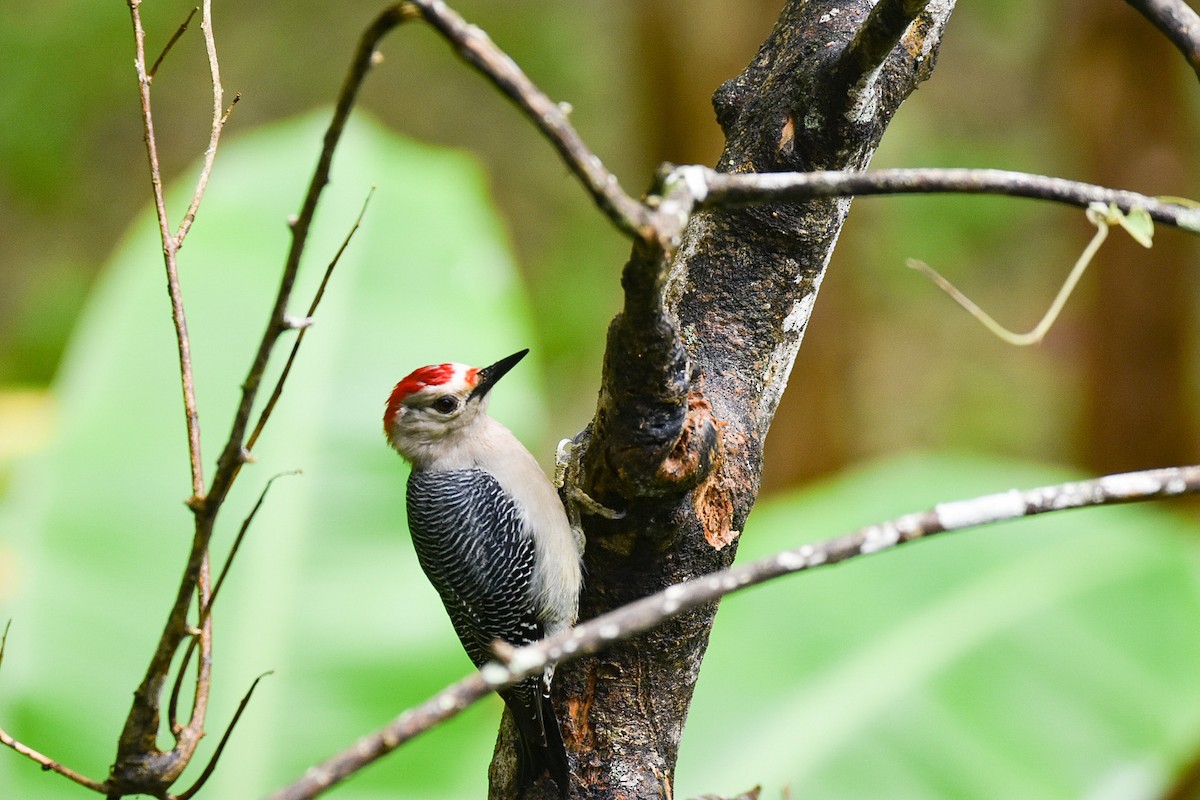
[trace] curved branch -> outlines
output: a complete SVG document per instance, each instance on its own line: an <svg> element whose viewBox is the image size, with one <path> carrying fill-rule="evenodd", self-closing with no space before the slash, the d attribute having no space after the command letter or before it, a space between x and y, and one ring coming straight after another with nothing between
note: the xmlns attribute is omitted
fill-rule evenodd
<svg viewBox="0 0 1200 800"><path fill-rule="evenodd" d="M426 21L437 30L453 45L460 56L479 71L518 106L555 147L566 164L584 185L598 206L620 231L635 238L647 239L652 230L647 209L623 190L616 178L588 148L571 124L566 107L554 102L533 83L509 56L495 46L484 31L468 23L441 0L412 0Z"/></svg>
<svg viewBox="0 0 1200 800"><path fill-rule="evenodd" d="M1182 0L1126 0L1126 2L1140 13L1165 35L1184 56L1200 79L1200 15Z"/></svg>
<svg viewBox="0 0 1200 800"><path fill-rule="evenodd" d="M268 671L256 677L238 705L209 762L191 787L176 796L175 800L190 800L202 788L213 773L222 754L231 737L233 731L249 703L255 690L262 679L273 672Z"/></svg>
<svg viewBox="0 0 1200 800"><path fill-rule="evenodd" d="M319 199L329 177L333 155L367 73L377 61L376 50L381 40L399 24L422 18L453 45L457 53L511 99L547 137L602 210L619 230L641 241L654 236L650 210L624 192L616 178L588 148L568 120L566 111L538 89L509 57L495 46L483 31L468 23L441 0L407 0L384 9L364 32L338 97L320 156L299 214L291 224L292 240L268 326L242 387L242 397L204 505L218 507L247 457L246 431L271 351L280 335L290 328L286 309Z"/></svg>
<svg viewBox="0 0 1200 800"><path fill-rule="evenodd" d="M309 770L301 778L270 796L270 800L307 800L458 713L489 693L543 671L548 664L563 664L606 649L652 629L689 611L712 603L725 596L783 576L837 564L939 534L1049 513L1095 506L1116 505L1200 493L1200 465L1132 472L1023 490L1014 490L941 504L830 539L808 544L676 585L581 624L566 632L519 649L505 649L503 662L491 662L418 706L401 713L391 723Z"/></svg>

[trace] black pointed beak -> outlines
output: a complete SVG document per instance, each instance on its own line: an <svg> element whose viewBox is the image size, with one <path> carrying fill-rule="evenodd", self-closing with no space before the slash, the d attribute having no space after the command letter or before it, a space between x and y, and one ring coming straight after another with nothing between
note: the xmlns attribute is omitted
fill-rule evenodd
<svg viewBox="0 0 1200 800"><path fill-rule="evenodd" d="M478 381L468 399L480 399L486 396L496 382L514 367L530 350L524 349L480 370L477 372Z"/></svg>

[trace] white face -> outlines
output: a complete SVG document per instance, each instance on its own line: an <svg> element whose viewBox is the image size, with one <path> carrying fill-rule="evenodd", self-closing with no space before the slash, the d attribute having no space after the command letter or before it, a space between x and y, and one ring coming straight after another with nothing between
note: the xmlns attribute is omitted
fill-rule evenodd
<svg viewBox="0 0 1200 800"><path fill-rule="evenodd" d="M471 425L480 415L486 413L487 395L471 397L478 383L477 369L460 364L445 364L420 369L398 384L389 403L385 426L389 443L409 461L420 462L426 448L443 443Z"/></svg>
<svg viewBox="0 0 1200 800"><path fill-rule="evenodd" d="M477 368L455 363L434 364L419 368L397 383L388 401L384 417L384 427L389 443L417 468L466 468L475 463L481 452L491 447L487 433L496 426L486 418L487 396L493 385L529 352L522 350L487 367Z"/></svg>

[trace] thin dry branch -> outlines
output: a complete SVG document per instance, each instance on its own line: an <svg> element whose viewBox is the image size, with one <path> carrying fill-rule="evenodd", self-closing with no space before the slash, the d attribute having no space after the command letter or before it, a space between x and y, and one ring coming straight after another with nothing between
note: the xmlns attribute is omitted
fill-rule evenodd
<svg viewBox="0 0 1200 800"><path fill-rule="evenodd" d="M101 784L76 772L15 739L2 728L0 728L0 743L27 757L40 765L44 771L52 771L80 785L98 792L103 792L105 787ZM0 636L0 666L2 666L12 619L5 622L4 631Z"/></svg>
<svg viewBox="0 0 1200 800"><path fill-rule="evenodd" d="M620 230L638 239L649 240L655 233L651 220L653 212L623 191L616 178L586 146L569 121L563 108L549 99L478 27L469 24L440 0L413 0L392 5L379 14L363 33L339 95L318 162L299 213L291 224L292 241L268 324L242 388L242 396L205 503L213 514L249 455L250 440L245 435L272 349L280 336L291 327L287 307L321 192L328 181L333 156L356 98L371 67L377 63L377 46L390 31L406 22L422 18L446 38L464 60L478 70L519 106L555 147L574 174L580 179L599 207Z"/></svg>
<svg viewBox="0 0 1200 800"><path fill-rule="evenodd" d="M583 184L599 208L620 231L635 238L649 239L653 232L649 211L623 190L616 178L589 149L569 121L566 107L554 102L529 79L511 58L494 44L483 30L467 22L440 0L413 0L408 4L418 9L423 18L449 41L464 60L478 70L519 107L554 146L566 164Z"/></svg>
<svg viewBox="0 0 1200 800"><path fill-rule="evenodd" d="M160 232L179 354L193 492L187 504L195 513L195 532L185 572L162 633L144 677L134 693L134 700L118 743L117 754L103 789L112 797L138 793L163 794L187 765L204 733L212 666L212 618L199 619L198 632L189 626L187 618L194 599L203 607L211 602L211 585L208 549L212 521L202 516L204 488L199 417L196 405L194 376L182 292L179 279L177 255L203 197L214 162L217 144L229 112L225 110L212 28L211 0L203 0L201 18L212 83L213 112L208 149L188 208L177 232L172 234L165 201L150 94L151 79L145 68L145 33L140 14L141 0L128 0L134 32L135 63L156 215ZM174 717L177 694L172 692L170 726L176 745L166 753L157 748L162 694L174 657L183 641L198 636L199 654L190 719L182 726Z"/></svg>
<svg viewBox="0 0 1200 800"><path fill-rule="evenodd" d="M380 731L362 737L353 745L342 752L307 770L302 777L270 796L269 800L307 800L318 796L346 778L398 748L418 735L455 716L497 688L485 681L480 672L475 672L438 693L422 704L402 713Z"/></svg>
<svg viewBox="0 0 1200 800"><path fill-rule="evenodd" d="M212 27L211 0L203 0L203 10L201 24L209 68L212 91L212 114L209 141L192 198L175 235L176 248L180 248L193 223L207 186L215 160L219 139L230 114L241 95L236 96L227 110L224 106L223 92L214 35Z"/></svg>
<svg viewBox="0 0 1200 800"><path fill-rule="evenodd" d="M801 173L728 174L697 166L676 167L674 186L686 186L694 197L696 207L702 209L785 201L801 201L819 197L836 197L860 195L955 193L1000 195L1038 199L1086 208L1093 203L1113 204L1125 212L1141 207L1157 222L1200 235L1200 204L1171 202L1138 193L1042 175L991 169L892 169L862 172L852 171L822 171Z"/></svg>
<svg viewBox="0 0 1200 800"><path fill-rule="evenodd" d="M0 743L10 748L40 765L43 771L53 772L62 776L81 786L99 793L106 793L107 785L95 781L69 768L15 739L0 727Z"/></svg>
<svg viewBox="0 0 1200 800"><path fill-rule="evenodd" d="M187 30L191 21L199 10L198 6L191 9L188 15L168 41L148 72L148 76L152 81L155 76L159 67L177 42Z"/></svg>
<svg viewBox="0 0 1200 800"><path fill-rule="evenodd" d="M207 622L220 591L252 523L262 506L271 487L277 479L285 476L299 474L298 470L277 474L268 480L254 505L244 519L210 593L200 609L199 616L202 623ZM168 702L168 727L173 732L178 732L181 728L177 720L177 707L187 669L195 651L197 640L194 635L189 642L176 674L176 678Z"/></svg>
<svg viewBox="0 0 1200 800"><path fill-rule="evenodd" d="M264 677L273 673L269 671L256 677L238 705L209 762L192 786L177 796L174 800L189 800L202 788L213 773L222 754L231 737L232 733L249 703L257 686Z"/></svg>
<svg viewBox="0 0 1200 800"><path fill-rule="evenodd" d="M203 496L204 486L200 432L189 338L177 262L178 239L171 232L156 140L150 91L151 79L146 69L145 34L140 12L141 0L127 0L134 31L135 53L135 68L139 84L139 98L155 209L163 250L173 322L175 328L179 358L187 434L193 498Z"/></svg>
<svg viewBox="0 0 1200 800"><path fill-rule="evenodd" d="M1182 0L1126 0L1126 2L1145 17L1168 38L1186 59L1200 79L1200 17L1194 9Z"/></svg>
<svg viewBox="0 0 1200 800"><path fill-rule="evenodd" d="M258 345L253 361L241 386L241 398L204 504L204 514L210 518L215 516L235 478L249 457L246 435L250 418L270 357L280 336L293 327L288 314L288 307L302 258L321 195L329 180L333 157L367 73L377 63L376 50L383 37L399 24L418 18L417 10L411 4L401 3L387 8L377 16L363 33L339 93L332 118L324 136L323 146L299 212L290 222L291 240L274 303L269 316L266 329Z"/></svg>
<svg viewBox="0 0 1200 800"><path fill-rule="evenodd" d="M361 224L375 190L373 186L364 201L359 213L339 248L329 263L311 302L306 315L298 327L297 337L271 394L261 413L257 422L246 443L246 450L252 450L256 443L280 398L286 381L295 362L300 346L319 305L334 270L339 261Z"/></svg>
<svg viewBox="0 0 1200 800"><path fill-rule="evenodd" d="M419 706L405 711L382 729L359 739L354 745L308 770L301 778L270 796L270 800L308 800L479 700L490 691L500 689L543 670L550 663L562 664L604 649L645 632L685 612L713 602L729 594L786 575L836 564L939 534L1058 511L1137 502L1200 493L1200 465L1133 472L1024 490L1010 491L936 505L930 509L872 525L838 537L806 545L670 587L581 624L563 634L505 653L505 663L493 662L443 690Z"/></svg>
<svg viewBox="0 0 1200 800"><path fill-rule="evenodd" d="M201 607L200 613L201 619L207 618L211 613L213 606L253 521L262 507L271 488L276 480L284 477L299 475L300 470L291 470L274 475L268 480L254 505L245 517L231 546L230 551L220 571L207 604Z"/></svg>

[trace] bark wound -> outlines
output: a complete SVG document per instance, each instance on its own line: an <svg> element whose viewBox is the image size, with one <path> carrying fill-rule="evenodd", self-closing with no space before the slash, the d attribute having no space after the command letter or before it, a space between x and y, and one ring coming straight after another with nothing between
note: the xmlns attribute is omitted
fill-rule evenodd
<svg viewBox="0 0 1200 800"><path fill-rule="evenodd" d="M794 117L788 116L781 132L777 149L781 156L789 156L794 148L795 134L795 124Z"/></svg>
<svg viewBox="0 0 1200 800"><path fill-rule="evenodd" d="M687 395L687 411L682 430L674 446L660 465L656 477L663 483L685 489L694 487L709 476L721 457L721 429L724 423L716 419L711 406L701 390L693 388Z"/></svg>
<svg viewBox="0 0 1200 800"><path fill-rule="evenodd" d="M564 732L564 740L571 751L580 752L595 749L595 738L591 727L590 712L595 698L596 688L596 673L593 665L587 672L586 691L581 694L567 699L567 713L570 729Z"/></svg>

